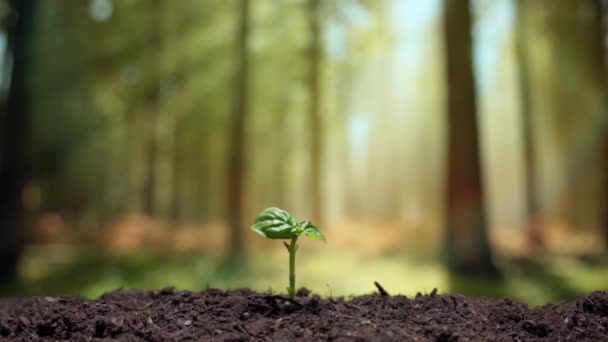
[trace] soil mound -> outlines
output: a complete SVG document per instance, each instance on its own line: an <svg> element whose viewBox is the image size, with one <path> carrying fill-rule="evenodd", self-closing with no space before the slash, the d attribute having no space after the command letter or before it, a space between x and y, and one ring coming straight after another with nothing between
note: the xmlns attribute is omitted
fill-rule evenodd
<svg viewBox="0 0 608 342"><path fill-rule="evenodd" d="M230 290L208 289L201 292L182 291L169 288L156 291L118 290L103 295L95 300L78 297L45 297L0 299L0 341L70 340L75 341L305 341L547 341L608 341L608 292L595 292L569 303L555 303L533 308L509 299L495 300L452 294L437 294L436 289L429 294L412 297L375 294L345 298L323 299L305 289L299 289L297 301L291 302L283 296L270 293L260 293L247 289Z"/></svg>

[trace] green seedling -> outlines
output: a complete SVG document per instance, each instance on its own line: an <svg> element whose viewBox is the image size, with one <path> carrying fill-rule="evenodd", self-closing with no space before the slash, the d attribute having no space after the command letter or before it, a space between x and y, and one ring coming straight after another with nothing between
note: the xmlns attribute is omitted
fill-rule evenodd
<svg viewBox="0 0 608 342"><path fill-rule="evenodd" d="M251 229L262 236L271 239L290 239L290 244L283 242L289 254L289 286L287 290L292 301L295 297L295 256L298 249L297 240L302 233L306 236L326 242L326 240L322 233L309 221L303 221L299 223L287 212L278 208L271 207L264 210L257 215Z"/></svg>

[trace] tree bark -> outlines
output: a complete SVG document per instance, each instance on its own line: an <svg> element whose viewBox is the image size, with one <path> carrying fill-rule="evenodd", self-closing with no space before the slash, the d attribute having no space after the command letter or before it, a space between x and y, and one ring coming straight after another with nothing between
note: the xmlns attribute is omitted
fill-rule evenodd
<svg viewBox="0 0 608 342"><path fill-rule="evenodd" d="M182 145L180 140L183 124L178 116L176 120L175 126L173 130L172 153L171 163L172 165L172 173L170 211L169 215L171 220L174 222L179 222L182 217L182 201L183 171L183 158Z"/></svg>
<svg viewBox="0 0 608 342"><path fill-rule="evenodd" d="M309 69L308 80L309 102L310 141L311 155L311 170L310 181L312 201L312 216L314 221L320 224L322 219L321 172L321 151L322 141L320 111L321 83L321 68L322 50L320 20L320 14L319 12L320 4L319 0L308 0L308 7L309 12L308 19L310 40L309 47Z"/></svg>
<svg viewBox="0 0 608 342"><path fill-rule="evenodd" d="M444 29L447 79L447 103L448 129L446 199L447 223L445 238L445 250L447 254L447 265L450 272L457 274L497 275L498 271L493 262L487 235L487 226L481 172L477 117L476 96L472 59L471 17L468 0L447 0L444 4Z"/></svg>
<svg viewBox="0 0 608 342"><path fill-rule="evenodd" d="M244 156L245 142L245 130L249 107L248 85L249 81L249 59L247 46L249 34L250 6L249 0L238 0L239 12L237 20L236 49L235 48L236 62L234 80L234 97L230 120L227 178L227 194L226 213L230 234L229 258L236 261L242 257L244 244L241 228L243 221L243 211L244 177L246 173L246 165Z"/></svg>
<svg viewBox="0 0 608 342"><path fill-rule="evenodd" d="M21 197L27 174L27 149L29 120L30 116L28 102L28 50L33 23L34 9L34 0L13 0L8 2L11 10L7 30L7 55L12 62L12 69L6 73L10 76L10 83L1 124L0 145L0 229L2 229L2 238L0 238L0 284L15 279L17 263L25 241L26 235L24 219L24 209Z"/></svg>
<svg viewBox="0 0 608 342"><path fill-rule="evenodd" d="M156 109L153 108L147 118L144 132L146 141L145 158L145 166L142 193L142 208L144 213L150 216L154 216L156 212L156 169L158 153L158 143L156 126L158 113L156 113Z"/></svg>
<svg viewBox="0 0 608 342"><path fill-rule="evenodd" d="M163 8L162 1L157 0L149 2L154 14L150 23L154 37L151 41L152 45L149 48L157 59L156 70L153 70L155 77L149 89L146 89L145 104L147 110L147 114L144 128L145 150L144 160L145 166L142 193L142 202L143 212L149 216L153 216L157 214L156 202L157 196L157 168L159 153L159 146L158 125L161 113L160 111L161 97L160 89L162 82L162 54L164 47L164 38L162 25L164 13Z"/></svg>
<svg viewBox="0 0 608 342"><path fill-rule="evenodd" d="M599 89L599 93L602 98L601 109L605 117L608 116L608 75L606 61L606 50L605 46L606 38L606 28L603 20L606 16L606 2L602 0L593 0L593 20L591 28L594 44L594 48L592 57L595 71L593 80ZM604 120L604 123L601 146L603 145L602 154L603 160L602 160L604 172L603 187L603 200L600 202L604 210L602 210L601 225L602 229L601 233L604 244L604 252L608 254L608 171L608 133L608 120Z"/></svg>
<svg viewBox="0 0 608 342"><path fill-rule="evenodd" d="M517 4L516 39L516 55L518 66L518 78L520 97L520 105L522 124L522 133L524 149L524 175L526 198L526 208L525 227L532 247L537 247L542 246L542 241L540 233L539 210L535 178L537 173L534 143L535 119L531 111L531 96L530 81L529 58L526 52L526 23L525 12L526 14L525 0L518 0Z"/></svg>
<svg viewBox="0 0 608 342"><path fill-rule="evenodd" d="M289 101L288 94L283 94L279 100L277 121L276 123L278 138L276 141L278 150L274 168L276 173L275 176L275 195L273 199L279 207L287 207L288 197L288 186L287 163L289 159L290 148L289 144L282 143L289 138Z"/></svg>

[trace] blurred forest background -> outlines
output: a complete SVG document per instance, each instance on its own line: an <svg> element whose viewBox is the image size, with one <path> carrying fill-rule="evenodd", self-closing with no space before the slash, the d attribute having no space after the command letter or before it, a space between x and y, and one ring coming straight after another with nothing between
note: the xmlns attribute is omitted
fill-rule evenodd
<svg viewBox="0 0 608 342"><path fill-rule="evenodd" d="M592 290L608 289L608 141L607 4L598 0L156 0L4 0L0 2L0 95L0 269L1 295L99 294L117 287L157 288L171 285L196 290L208 286L281 291L287 284L287 255L279 242L262 239L248 228L257 212L271 205L284 208L300 220L311 219L327 235L328 245L303 240L298 259L298 284L326 296L370 293L376 279L391 293L413 294L433 289L479 295L510 296L533 303L568 299Z"/></svg>

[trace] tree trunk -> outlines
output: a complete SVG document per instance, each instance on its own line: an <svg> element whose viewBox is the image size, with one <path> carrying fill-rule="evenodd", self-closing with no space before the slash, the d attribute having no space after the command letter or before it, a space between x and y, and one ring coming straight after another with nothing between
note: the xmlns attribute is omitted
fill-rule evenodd
<svg viewBox="0 0 608 342"><path fill-rule="evenodd" d="M492 260L491 251L487 236L487 225L480 166L475 84L472 62L471 18L468 0L446 0L444 6L444 25L447 83L448 146L447 151L447 188L445 249L447 253L447 265L450 272L457 274L497 275L498 272Z"/></svg>
<svg viewBox="0 0 608 342"><path fill-rule="evenodd" d="M145 124L145 130L144 132L146 141L145 152L145 164L143 185L142 192L142 208L144 213L150 216L156 215L156 204L156 169L158 153L157 124L158 117L157 108L151 108Z"/></svg>
<svg viewBox="0 0 608 342"><path fill-rule="evenodd" d="M244 243L241 228L243 221L243 208L244 178L246 171L246 165L244 156L246 119L248 115L249 100L248 98L249 64L248 51L247 47L249 32L250 0L239 0L238 26L236 38L236 63L234 81L234 100L229 125L229 136L227 182L227 195L226 216L230 231L230 260L239 260L242 256Z"/></svg>
<svg viewBox="0 0 608 342"><path fill-rule="evenodd" d="M163 28L164 10L163 1L157 0L153 1L149 1L153 14L149 23L153 36L149 48L156 60L156 70L151 70L155 78L149 86L152 88L146 89L145 103L146 113L144 129L145 148L144 163L145 164L142 195L142 202L143 212L149 216L153 216L157 214L156 199L157 201L157 169L159 154L159 135L158 128L160 120L161 110L161 94L160 90L163 76L162 69L162 55L164 48L164 35Z"/></svg>
<svg viewBox="0 0 608 342"><path fill-rule="evenodd" d="M319 0L309 0L308 3L309 16L308 14L310 40L309 45L309 70L308 79L309 105L311 164L311 168L310 183L312 199L312 217L314 221L320 224L322 218L321 207L321 151L322 141L320 111L321 81L321 65L322 53L319 4Z"/></svg>
<svg viewBox="0 0 608 342"><path fill-rule="evenodd" d="M531 96L529 66L529 58L526 52L526 14L525 0L518 0L517 5L516 40L516 55L518 66L518 77L521 106L522 131L524 150L524 171L526 198L526 218L526 230L529 242L533 248L542 246L542 241L540 233L539 210L535 178L537 173L534 143L535 119L531 111Z"/></svg>
<svg viewBox="0 0 608 342"><path fill-rule="evenodd" d="M16 275L16 267L26 236L24 220L24 210L21 198L22 191L26 180L27 168L27 149L29 117L27 80L28 76L28 46L33 23L34 9L34 0L13 0L9 2L11 9L7 30L7 55L12 62L12 69L7 69L7 74L10 74L10 84L0 127L2 131L0 135L0 227L3 231L0 239L0 283L4 283L13 279Z"/></svg>
<svg viewBox="0 0 608 342"><path fill-rule="evenodd" d="M606 3L602 0L593 0L594 14L591 32L592 31L594 43L594 48L592 57L595 71L593 74L595 76L593 80L596 84L602 97L602 103L601 110L603 111L604 117L608 117L608 75L606 63L606 52L605 43L606 31L603 20L606 15ZM603 160L602 160L604 172L603 187L603 199L600 204L603 206L601 221L602 233L602 239L604 243L604 252L608 253L608 171L608 141L608 120L604 120L603 134L601 135L603 139L600 146L603 145L602 154Z"/></svg>
<svg viewBox="0 0 608 342"><path fill-rule="evenodd" d="M139 148L140 130L140 117L136 114L135 109L136 105L134 104L135 100L128 98L135 97L131 91L126 91L124 95L125 109L124 115L125 117L126 136L127 162L127 175L128 179L127 196L127 212L141 212L143 207L142 202L143 197L141 193L142 191L139 182L141 178L139 170L139 165L141 164L143 155Z"/></svg>
<svg viewBox="0 0 608 342"><path fill-rule="evenodd" d="M286 166L289 159L290 148L289 144L282 143L289 138L289 117L289 101L288 94L284 93L279 100L278 111L278 115L276 123L278 138L276 141L278 150L274 165L275 176L274 187L276 192L273 199L279 207L288 207L288 185L287 168Z"/></svg>
<svg viewBox="0 0 608 342"><path fill-rule="evenodd" d="M172 165L172 172L170 210L169 217L174 222L179 222L182 216L181 205L182 207L181 199L182 195L183 175L183 157L182 146L180 143L180 139L183 124L180 121L179 116L176 120L175 126L173 130L172 153L171 163Z"/></svg>

